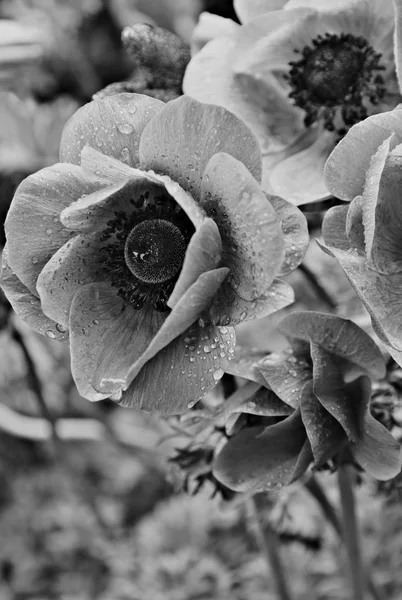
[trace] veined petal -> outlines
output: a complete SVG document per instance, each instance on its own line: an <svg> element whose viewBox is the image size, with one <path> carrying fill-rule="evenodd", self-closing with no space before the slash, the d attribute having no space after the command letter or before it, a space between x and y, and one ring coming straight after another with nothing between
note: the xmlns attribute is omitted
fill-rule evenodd
<svg viewBox="0 0 402 600"><path fill-rule="evenodd" d="M193 235L187 248L184 262L180 274L173 291L167 303L170 308L174 307L185 292L198 278L203 273L217 268L221 258L222 248L222 243L218 227L212 219L207 219Z"/></svg>
<svg viewBox="0 0 402 600"><path fill-rule="evenodd" d="M376 152L381 143L395 133L397 144L402 143L402 113L399 109L370 116L352 127L347 134L336 146L329 157L324 170L324 177L327 188L335 196L343 200L352 200L363 193L367 171L369 170L371 158Z"/></svg>
<svg viewBox="0 0 402 600"><path fill-rule="evenodd" d="M79 165L83 147L87 145L100 149L106 154L121 160L134 167L138 166L139 162L138 149L141 135L146 125L164 106L163 102L141 94L121 93L90 102L79 109L68 121L63 132L60 147L60 158L62 162L67 162Z"/></svg>
<svg viewBox="0 0 402 600"><path fill-rule="evenodd" d="M203 327L196 321L190 328L167 345L145 364L127 390L123 394L119 404L152 412L156 411L165 415L180 414L192 406L214 387L224 373L234 352L235 336L233 328L221 328L210 325Z"/></svg>
<svg viewBox="0 0 402 600"><path fill-rule="evenodd" d="M90 400L98 400L109 396L122 390L126 382L127 375L131 367L148 346L166 318L164 314L149 308L137 310L126 304L117 294L117 290L106 283L90 283L79 288L72 301L70 313L71 365L74 380L80 394Z"/></svg>
<svg viewBox="0 0 402 600"><path fill-rule="evenodd" d="M226 282L235 289L237 295L247 301L256 300L268 291L283 262L284 256L284 241L281 226L275 211L258 184L242 163L225 153L214 154L206 166L201 186L201 204L208 215L212 217L218 225L222 240L222 264L230 268L230 276Z"/></svg>
<svg viewBox="0 0 402 600"><path fill-rule="evenodd" d="M328 195L328 190L324 180L324 168L327 160L335 144L335 135L329 132L322 132L314 143L310 146L303 150L285 158L273 167L269 176L269 182L274 193L284 198L293 204L297 206L312 202L319 200Z"/></svg>
<svg viewBox="0 0 402 600"><path fill-rule="evenodd" d="M221 268L202 273L195 282L186 291L177 302L172 311L167 317L160 329L153 338L149 345L132 367L127 376L127 381L125 389L130 385L146 362L150 360L159 352L193 325L209 307L215 294L228 274L228 268Z"/></svg>
<svg viewBox="0 0 402 600"><path fill-rule="evenodd" d="M60 163L50 167L46 168L30 176L21 183L16 192L5 223L5 229L8 241L8 256L11 267L22 282L32 293L36 293L36 280L43 267L52 256L75 233L64 227L60 220L61 211L84 194L89 194L102 188L103 184L99 179L84 172L81 168L74 165Z"/></svg>
<svg viewBox="0 0 402 600"><path fill-rule="evenodd" d="M36 331L52 339L63 342L68 341L68 332L60 323L56 323L45 315L42 310L40 301L38 297L30 292L26 286L22 283L12 270L8 263L7 256L7 246L4 247L2 255L1 276L0 278L1 286L5 294L16 314L30 327Z"/></svg>
<svg viewBox="0 0 402 600"><path fill-rule="evenodd" d="M366 246L366 251L369 262L375 270L386 274L402 271L402 260L401 237L402 233L401 202L401 186L402 144L390 152L390 138L382 144L368 172L362 203L364 231Z"/></svg>
<svg viewBox="0 0 402 600"><path fill-rule="evenodd" d="M79 288L90 283L108 281L112 277L104 272L104 256L101 250L105 243L99 239L99 233L79 235L71 239L58 250L45 265L37 280L37 290L41 300L43 312L52 319L68 328L71 303L75 294Z"/></svg>
<svg viewBox="0 0 402 600"><path fill-rule="evenodd" d="M183 96L166 104L162 111L151 120L141 136L140 147L140 167L145 170L152 169L169 176L193 195L196 200L200 198L201 179L208 161L216 152L226 151L243 163L257 180L261 182L261 154L257 140L249 128L234 115L221 107L203 104L187 96Z"/></svg>
<svg viewBox="0 0 402 600"><path fill-rule="evenodd" d="M215 460L213 470L214 474L219 481L236 491L257 493L262 491L279 489L293 480L296 467L306 439L305 429L300 417L300 411L296 411L291 415L278 424L265 428L261 427L254 427L245 429L229 440ZM303 469L299 470L304 471L308 465L307 460Z"/></svg>
<svg viewBox="0 0 402 600"><path fill-rule="evenodd" d="M273 11L281 9L287 4L288 0L234 0L234 8L241 22L245 23L250 20L261 16L270 11Z"/></svg>
<svg viewBox="0 0 402 600"><path fill-rule="evenodd" d="M267 195L270 202L280 220L285 243L285 257L279 275L282 276L291 272L297 268L303 259L310 241L307 222L306 218L300 210L285 200L277 196Z"/></svg>

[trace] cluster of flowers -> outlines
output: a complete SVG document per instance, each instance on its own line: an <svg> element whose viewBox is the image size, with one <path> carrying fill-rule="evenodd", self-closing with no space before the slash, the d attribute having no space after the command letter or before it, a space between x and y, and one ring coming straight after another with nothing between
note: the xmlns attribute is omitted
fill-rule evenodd
<svg viewBox="0 0 402 600"><path fill-rule="evenodd" d="M195 32L193 54L182 83L185 95L167 103L135 92L102 95L76 112L63 130L59 162L28 177L17 189L6 223L7 244L3 254L2 286L16 313L37 331L70 344L73 375L80 393L91 401L111 398L122 405L170 415L184 412L212 389L225 372L245 375L235 358L235 325L269 315L294 302L292 287L281 279L299 266L309 243L306 219L297 206L333 196L349 203L329 209L324 219L322 249L337 259L371 315L375 332L398 363L402 364L401 292L402 288L402 208L400 204L402 141L402 116L398 78L401 67L402 4L372 0L236 0L235 5L241 24L204 14ZM345 451L363 468L379 479L389 479L400 471L400 449L391 434L369 414L370 378L381 378L385 372L382 356L375 343L354 324L331 315L292 313L281 326L291 345L291 351L250 361L246 377L259 384L251 399L246 392L233 410L268 417L285 417L277 423L245 428L233 436L216 459L215 474L230 489L256 491L285 484L302 475L311 462L318 468Z"/></svg>

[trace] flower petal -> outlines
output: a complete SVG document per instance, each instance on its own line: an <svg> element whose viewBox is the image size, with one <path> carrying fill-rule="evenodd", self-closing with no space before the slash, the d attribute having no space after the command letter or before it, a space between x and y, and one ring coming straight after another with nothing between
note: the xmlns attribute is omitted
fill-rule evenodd
<svg viewBox="0 0 402 600"><path fill-rule="evenodd" d="M64 327L48 318L43 312L39 298L31 293L28 289L18 278L12 270L8 263L7 246L3 249L2 258L1 275L0 279L2 288L14 311L29 327L51 339L64 342L68 341L68 333Z"/></svg>
<svg viewBox="0 0 402 600"><path fill-rule="evenodd" d="M363 223L363 213L364 201L363 196L356 196L351 202L347 211L345 227L346 235L350 241L350 245L364 252L365 250L364 228ZM324 227L322 231L324 238L326 239L327 230L324 234ZM337 246L347 250L348 246L345 245L345 247ZM329 241L328 244L333 245Z"/></svg>
<svg viewBox="0 0 402 600"><path fill-rule="evenodd" d="M299 407L306 383L312 380L312 371L311 366L308 360L308 348L294 349L287 349L280 353L272 353L257 363L259 370L270 387L280 399L294 408Z"/></svg>
<svg viewBox="0 0 402 600"><path fill-rule="evenodd" d="M352 244L350 239L348 238L346 229L347 225L348 214L349 206L352 207L353 201L351 205L342 206L334 206L327 211L325 215L322 227L322 234L326 243L330 246L346 250L350 249Z"/></svg>
<svg viewBox="0 0 402 600"><path fill-rule="evenodd" d="M74 380L80 394L90 400L99 400L120 391L125 384L128 371L148 346L166 318L164 314L149 308L137 310L126 304L117 294L117 290L106 283L90 283L79 288L72 301L70 313L71 365Z"/></svg>
<svg viewBox="0 0 402 600"><path fill-rule="evenodd" d="M212 219L206 219L192 237L186 251L185 259L178 279L171 295L167 303L170 308L174 307L185 292L198 278L203 273L215 269L218 265L221 259L222 245L218 227Z"/></svg>
<svg viewBox="0 0 402 600"><path fill-rule="evenodd" d="M364 257L353 251L346 251L332 247L327 247L320 244L323 250L336 258L340 264L357 294L364 304L379 332L376 331L386 343L390 344L397 350L402 350L402 306L401 301L402 273L397 273L384 275L369 268Z"/></svg>
<svg viewBox="0 0 402 600"><path fill-rule="evenodd" d="M399 109L371 116L353 126L346 135L335 147L327 161L324 171L324 177L327 188L335 196L343 200L352 200L363 192L367 172L370 166L371 157L376 153L379 145L393 133L396 135L397 144L402 142L402 113Z"/></svg>
<svg viewBox="0 0 402 600"><path fill-rule="evenodd" d="M192 33L191 46L191 50L193 55L200 51L208 42L216 38L220 38L227 35L229 37L236 32L240 25L231 19L222 17L208 12L201 12L198 22Z"/></svg>
<svg viewBox="0 0 402 600"><path fill-rule="evenodd" d="M17 190L6 219L5 228L8 241L8 254L10 265L21 281L32 293L36 293L35 285L37 277L45 264L51 257L74 233L63 226L59 218L62 210L84 194L89 194L101 188L102 182L86 173L81 168L74 165L60 163L50 167L46 168L30 176L21 183Z"/></svg>
<svg viewBox="0 0 402 600"><path fill-rule="evenodd" d="M268 195L269 200L281 222L282 232L284 236L285 246L285 257L279 275L283 276L295 270L299 265L303 259L310 241L307 220L300 210L285 200L277 196Z"/></svg>
<svg viewBox="0 0 402 600"><path fill-rule="evenodd" d="M169 345L174 339L184 333L209 307L215 294L228 274L228 269L223 267L217 269L202 273L194 283L188 288L175 305L172 311L167 317L162 326L152 340L148 347L134 365L127 376L127 381L126 388L135 378L144 364L152 358L165 347ZM188 346L193 346L190 342Z"/></svg>
<svg viewBox="0 0 402 600"><path fill-rule="evenodd" d="M268 387L265 379L262 375L258 365L259 360L265 357L266 353L263 351L253 348L237 346L235 355L228 368L227 372L232 375L256 382L263 386Z"/></svg>
<svg viewBox="0 0 402 600"><path fill-rule="evenodd" d="M229 488L239 492L250 492L255 493L270 490L279 489L292 481L299 456L306 440L306 434L300 415L300 411L296 411L280 423L265 428L259 427L246 428L231 438L218 455L213 466L213 471L216 478Z"/></svg>
<svg viewBox="0 0 402 600"><path fill-rule="evenodd" d="M250 20L261 16L270 11L282 9L289 0L234 0L234 8L241 22L245 23Z"/></svg>
<svg viewBox="0 0 402 600"><path fill-rule="evenodd" d="M104 273L104 255L101 250L105 245L105 241L99 240L99 233L79 235L70 240L57 251L46 264L39 275L37 282L37 288L41 301L43 310L46 316L68 328L71 303L77 290L84 285L91 283L107 281L111 279L111 273Z"/></svg>
<svg viewBox="0 0 402 600"><path fill-rule="evenodd" d="M301 400L301 415L311 447L314 458L314 466L319 467L335 456L348 441L345 431L335 418L327 411L314 394L312 380L304 385Z"/></svg>
<svg viewBox="0 0 402 600"><path fill-rule="evenodd" d="M223 375L229 360L234 352L235 335L233 328L218 328L212 325L202 327L197 321L185 332L174 340L145 364L127 390L123 394L120 405L143 409L152 412L156 411L165 415L180 414L192 406L214 387Z"/></svg>
<svg viewBox="0 0 402 600"><path fill-rule="evenodd" d="M90 102L79 109L67 123L64 129L60 145L60 161L80 165L81 150L87 145L100 149L106 154L121 160L134 167L138 166L139 162L138 149L141 135L148 122L164 107L164 103L151 97L140 94L121 93Z"/></svg>
<svg viewBox="0 0 402 600"><path fill-rule="evenodd" d="M267 292L282 264L284 257L284 241L281 226L275 211L258 184L243 164L228 154L220 153L214 155L207 164L202 181L201 194L201 204L208 215L212 217L218 225L222 240L222 264L230 268L227 284L233 287L240 298L249 301L255 300Z"/></svg>
<svg viewBox="0 0 402 600"><path fill-rule="evenodd" d="M269 176L269 182L274 193L284 198L293 204L297 206L312 202L317 201L328 195L328 190L324 180L324 166L335 144L335 135L329 132L323 132L311 146L284 159L273 167Z"/></svg>
<svg viewBox="0 0 402 600"><path fill-rule="evenodd" d="M162 111L149 122L141 137L139 153L141 168L145 170L152 169L169 176L197 199L200 197L201 179L209 159L218 151L226 151L243 163L257 180L261 182L261 154L257 140L247 126L234 115L221 107L203 104L187 96L183 96L166 104Z"/></svg>
<svg viewBox="0 0 402 600"><path fill-rule="evenodd" d="M225 422L231 415L241 413L251 414L261 416L287 416L293 413L293 408L279 399L273 391L257 385L251 382L252 387L250 392L247 385L240 388L231 396L229 400L225 402L222 408L222 414L219 415L219 422L222 418ZM238 394L238 398L234 397Z"/></svg>
<svg viewBox="0 0 402 600"><path fill-rule="evenodd" d="M313 311L303 312L295 311L284 318L279 325L279 329L289 340L296 339L318 344L325 350L349 361L363 373L369 375L375 379L379 379L385 376L385 363L379 348L368 334L363 331L360 327L351 321L337 316Z"/></svg>
<svg viewBox="0 0 402 600"><path fill-rule="evenodd" d="M402 271L402 257L401 244L402 226L400 192L402 179L400 174L402 154L402 145L397 146L393 151L389 152L392 141L390 137L381 145L377 154L373 159L372 164L367 174L366 184L363 195L364 200L362 205L364 230L366 246L366 253L369 261L375 270L387 274Z"/></svg>
<svg viewBox="0 0 402 600"><path fill-rule="evenodd" d="M394 0L395 18L394 50L396 70L397 77L399 85L399 89L402 93L402 0Z"/></svg>

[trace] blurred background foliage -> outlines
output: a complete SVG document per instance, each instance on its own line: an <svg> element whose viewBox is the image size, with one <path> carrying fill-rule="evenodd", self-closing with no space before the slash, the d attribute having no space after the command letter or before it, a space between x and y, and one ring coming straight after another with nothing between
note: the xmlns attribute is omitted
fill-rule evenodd
<svg viewBox="0 0 402 600"><path fill-rule="evenodd" d="M68 348L32 333L13 317L4 296L0 296L0 592L1 600L230 600L268 600L276 596L253 531L253 517L244 498L223 501L232 495L211 482L208 458L191 466L186 451L189 433L178 419L168 421L120 408L108 401L92 404L79 397L70 374ZM179 36L184 50L201 11L205 10L236 19L230 0L0 0L0 215L3 224L14 191L24 177L58 160L58 147L63 126L76 109L109 85L147 92L150 84L136 54L120 41L123 28L141 22L160 26ZM265 524L273 527L282 542L284 561L296 598L300 600L347 600L349 592L345 580L345 557L335 534L300 482L282 492L266 495ZM388 600L402 597L402 515L398 481L391 488L363 478L358 491L358 504L363 530L365 559L370 560ZM308 213L312 242L304 263L308 270L299 269L289 277L298 301L289 309L334 310L369 330L369 318L337 264L319 250L313 239L320 234L321 212ZM400 438L402 373L394 368L389 381L377 385L374 409ZM269 318L238 326L238 343L269 352L283 347L285 342L275 329L285 310ZM318 475L333 501L337 501L336 487L330 472ZM185 480L177 464L186 465L193 478ZM224 378L218 393L231 383ZM204 404L214 406L213 395ZM160 94L154 85L150 95ZM196 405L194 415L205 407ZM0 241L4 245L3 226Z"/></svg>

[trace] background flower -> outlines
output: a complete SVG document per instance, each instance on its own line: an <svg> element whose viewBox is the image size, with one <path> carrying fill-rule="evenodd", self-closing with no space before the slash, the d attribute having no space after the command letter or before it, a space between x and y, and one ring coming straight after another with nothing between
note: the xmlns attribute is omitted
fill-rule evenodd
<svg viewBox="0 0 402 600"><path fill-rule="evenodd" d="M14 308L31 326L53 338L66 339L69 331L73 376L81 394L94 401L111 396L123 405L176 414L204 395L221 378L234 350L234 324L273 312L293 301L293 290L276 276L288 273L300 263L308 242L306 222L300 211L278 198L269 199L260 189L261 161L259 146L251 131L236 117L221 107L205 105L185 96L167 104L143 95L119 94L90 103L79 110L65 126L60 149L61 162L26 179L17 190L6 221L7 244L3 272L3 287Z"/></svg>
<svg viewBox="0 0 402 600"><path fill-rule="evenodd" d="M329 158L326 168L326 178L329 189L340 198L352 201L350 205L334 207L327 212L323 225L324 249L339 261L355 290L364 303L371 316L375 331L397 361L401 363L402 339L401 319L402 309L401 295L402 289L402 254L401 247L402 225L400 215L402 143L402 112L398 109L391 112L373 116L351 129Z"/></svg>
<svg viewBox="0 0 402 600"><path fill-rule="evenodd" d="M350 126L372 113L393 108L398 101L393 50L394 12L392 2L345 0L336 3L319 0L264 1L248 3L241 0L235 4L243 25L221 21L224 36L209 42L189 63L183 85L185 92L200 100L220 104L241 117L258 137L264 157L263 186L298 205L329 196L323 178L323 168L328 155Z"/></svg>
<svg viewBox="0 0 402 600"><path fill-rule="evenodd" d="M260 391L247 399L247 391L238 390L243 399L235 409L250 412L247 406L254 406L253 414L280 416L291 415L278 422L246 427L233 435L215 459L214 474L223 484L236 491L250 491L254 493L270 489L278 489L298 479L312 462L315 469L322 467L330 460L338 460L342 451L343 457L356 462L375 478L388 480L399 473L401 466L399 445L385 427L372 417L369 407L371 392L370 378L382 378L385 374L385 366L380 351L371 338L352 322L332 315L313 312L294 312L283 319L279 327L290 343L290 348L263 358L254 364L252 378L271 389ZM236 363L231 367L236 371Z"/></svg>

